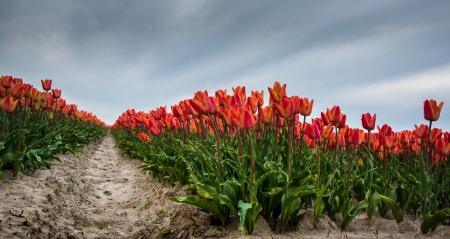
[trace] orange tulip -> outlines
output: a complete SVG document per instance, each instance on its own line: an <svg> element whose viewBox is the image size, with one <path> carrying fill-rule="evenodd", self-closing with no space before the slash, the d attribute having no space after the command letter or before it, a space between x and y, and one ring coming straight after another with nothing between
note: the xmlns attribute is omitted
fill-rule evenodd
<svg viewBox="0 0 450 239"><path fill-rule="evenodd" d="M26 88L26 86L22 84L14 84L12 88L11 87L12 96L16 99L20 99L24 96Z"/></svg>
<svg viewBox="0 0 450 239"><path fill-rule="evenodd" d="M243 102L247 98L246 94L245 85L244 87L238 86L236 88L232 88L234 95L238 95L239 97L242 101Z"/></svg>
<svg viewBox="0 0 450 239"><path fill-rule="evenodd" d="M44 79L46 80L41 80L42 86L45 91L47 91L51 90L52 80L50 79Z"/></svg>
<svg viewBox="0 0 450 239"><path fill-rule="evenodd" d="M362 158L358 158L358 162L357 160L358 164L358 166L363 166L363 162Z"/></svg>
<svg viewBox="0 0 450 239"><path fill-rule="evenodd" d="M344 135L342 133L338 133L337 135L338 141L338 147L340 148L345 147L346 144L345 143ZM333 148L337 147L336 146L336 134L333 134L331 137L330 143L330 147Z"/></svg>
<svg viewBox="0 0 450 239"><path fill-rule="evenodd" d="M387 135L383 137L380 137L380 144L384 146L383 147L390 149L391 148L394 146L394 141L393 136Z"/></svg>
<svg viewBox="0 0 450 239"><path fill-rule="evenodd" d="M264 91L259 92L257 91L251 91L251 96L257 99L257 103L258 107L264 105Z"/></svg>
<svg viewBox="0 0 450 239"><path fill-rule="evenodd" d="M429 121L436 121L439 119L441 110L443 106L444 102L441 102L438 106L437 103L435 100L427 100L425 101L424 102L424 118Z"/></svg>
<svg viewBox="0 0 450 239"><path fill-rule="evenodd" d="M442 137L442 129L438 128L433 128L430 133L430 143L431 145L435 143L437 139Z"/></svg>
<svg viewBox="0 0 450 239"><path fill-rule="evenodd" d="M215 92L215 96L218 101L219 105L220 106L224 107L228 107L227 98L227 93L226 89L224 90L218 90Z"/></svg>
<svg viewBox="0 0 450 239"><path fill-rule="evenodd" d="M314 100L309 101L308 98L301 98L300 101L299 111L300 115L305 116L309 116L312 112L313 104Z"/></svg>
<svg viewBox="0 0 450 239"><path fill-rule="evenodd" d="M272 106L273 103L280 103L282 98L285 97L287 97L286 90L286 85L285 83L282 87L281 84L279 82L275 82L273 88L268 87L269 93L270 93L269 102L269 106Z"/></svg>
<svg viewBox="0 0 450 239"><path fill-rule="evenodd" d="M230 106L228 110L228 117L227 124L228 122L230 127L236 126L240 128L243 128L243 125L241 124L240 115L240 107L236 106Z"/></svg>
<svg viewBox="0 0 450 239"><path fill-rule="evenodd" d="M333 131L334 128L332 124L328 124L326 127L325 126L321 132L322 138L327 139L329 139L330 136Z"/></svg>
<svg viewBox="0 0 450 239"><path fill-rule="evenodd" d="M334 125L335 125L339 124L342 120L343 113L342 115L341 110L339 106L333 106L333 108L331 110L327 108L327 112L326 113L330 122Z"/></svg>
<svg viewBox="0 0 450 239"><path fill-rule="evenodd" d="M449 155L450 151L450 143L444 138L439 138L436 142L435 148L437 153L445 157Z"/></svg>
<svg viewBox="0 0 450 239"><path fill-rule="evenodd" d="M140 132L138 135L139 138L143 141L147 142L151 142L151 138L146 134L144 132Z"/></svg>
<svg viewBox="0 0 450 239"><path fill-rule="evenodd" d="M256 112L258 108L258 98L254 97L255 96L251 96L247 98L246 106L247 105L251 109L252 113L256 113Z"/></svg>
<svg viewBox="0 0 450 239"><path fill-rule="evenodd" d="M14 83L15 84L23 84L23 82L22 78L15 78L13 79Z"/></svg>
<svg viewBox="0 0 450 239"><path fill-rule="evenodd" d="M377 152L381 152L383 150L383 146L378 139L375 139L372 144L372 151Z"/></svg>
<svg viewBox="0 0 450 239"><path fill-rule="evenodd" d="M205 115L210 112L210 106L208 101L209 95L208 97L208 93L206 90L203 92L199 91L195 93L195 94L194 98L190 100L190 104L193 109L200 115Z"/></svg>
<svg viewBox="0 0 450 239"><path fill-rule="evenodd" d="M11 113L15 111L17 107L19 101L18 99L14 100L12 96L7 96L2 99L0 104L2 105L2 109L7 112Z"/></svg>
<svg viewBox="0 0 450 239"><path fill-rule="evenodd" d="M276 111L281 117L286 119L288 118L292 118L294 114L294 108L292 103L290 99L286 97L284 97L281 102L281 104L275 103L272 105L275 107Z"/></svg>
<svg viewBox="0 0 450 239"><path fill-rule="evenodd" d="M270 124L271 120L273 116L273 112L271 108L269 106L265 106L264 108L261 106L259 106L258 114L260 122L267 125Z"/></svg>
<svg viewBox="0 0 450 239"><path fill-rule="evenodd" d="M374 130L375 126L376 119L376 115L375 113L372 117L370 114L371 113L365 113L364 115L363 113L361 120L362 120L362 124L363 128L369 131Z"/></svg>
<svg viewBox="0 0 450 239"><path fill-rule="evenodd" d="M11 76L5 75L7 76L2 76L1 79L1 83L3 87L7 89L11 87L12 87L12 86L14 82L13 77Z"/></svg>
<svg viewBox="0 0 450 239"><path fill-rule="evenodd" d="M158 126L156 124L154 125L149 128L151 134L155 136L159 136L161 132Z"/></svg>
<svg viewBox="0 0 450 239"><path fill-rule="evenodd" d="M2 98L6 96L6 88L4 88L4 87L0 85L0 98Z"/></svg>

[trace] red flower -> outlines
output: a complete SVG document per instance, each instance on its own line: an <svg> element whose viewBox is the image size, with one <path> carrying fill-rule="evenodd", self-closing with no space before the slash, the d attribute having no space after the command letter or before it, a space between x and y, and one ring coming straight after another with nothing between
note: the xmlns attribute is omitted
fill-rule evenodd
<svg viewBox="0 0 450 239"><path fill-rule="evenodd" d="M3 87L7 89L11 87L12 87L12 86L14 82L13 78L14 77L10 76L5 75L7 76L2 76L1 79L1 83Z"/></svg>
<svg viewBox="0 0 450 239"><path fill-rule="evenodd" d="M425 101L424 102L424 118L429 121L436 121L439 119L441 110L443 106L444 102L441 102L438 106L437 103L435 100L427 100Z"/></svg>
<svg viewBox="0 0 450 239"><path fill-rule="evenodd" d="M0 104L3 110L5 110L7 112L11 113L15 111L17 107L19 101L16 99L15 101L12 96L6 96L6 97L1 100L0 99Z"/></svg>
<svg viewBox="0 0 450 239"><path fill-rule="evenodd" d="M342 117L343 115L339 106L333 106L333 108L331 110L327 108L327 110L326 115L327 113L328 118L333 125L337 125L338 124L342 121Z"/></svg>
<svg viewBox="0 0 450 239"><path fill-rule="evenodd" d="M441 138L437 140L436 139L436 144L435 149L436 147L436 152L441 155L446 157L447 156L449 155L450 149L450 145L446 139L445 138Z"/></svg>
<svg viewBox="0 0 450 239"><path fill-rule="evenodd" d="M138 137L142 140L146 142L151 142L151 138L146 134L143 132L142 132L138 134Z"/></svg>
<svg viewBox="0 0 450 239"><path fill-rule="evenodd" d="M374 130L375 126L376 119L376 115L375 113L372 117L370 114L371 113L367 113L363 114L361 119L362 121L362 125L364 129L369 130L369 131Z"/></svg>
<svg viewBox="0 0 450 239"><path fill-rule="evenodd" d="M50 79L44 79L46 80L41 80L42 86L45 91L47 91L51 90L52 80Z"/></svg>
<svg viewBox="0 0 450 239"><path fill-rule="evenodd" d="M61 90L57 89L52 89L52 93L53 97L57 99L61 98Z"/></svg>

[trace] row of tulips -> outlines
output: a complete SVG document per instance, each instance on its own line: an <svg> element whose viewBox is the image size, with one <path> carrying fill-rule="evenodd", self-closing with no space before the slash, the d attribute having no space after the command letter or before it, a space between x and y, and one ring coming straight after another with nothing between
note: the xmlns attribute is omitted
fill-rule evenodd
<svg viewBox="0 0 450 239"><path fill-rule="evenodd" d="M294 95L289 97L286 92L286 85L275 82L274 86L269 88L269 105L264 107L264 92L252 91L248 97L244 86L233 88L233 94L229 96L225 90L218 90L213 97L206 91L196 92L193 98L182 101L171 107L171 114L164 106L147 112L128 110L119 117L113 127L119 148L131 155L143 159L142 170L179 184L189 184L188 190L196 191L197 196L171 197L173 201L195 205L209 211L222 220L223 225L227 224L230 213L240 219L239 228L243 232L252 233L257 215L273 219L274 231L278 222L280 231L284 230L295 217L302 206L309 207L314 199L314 227L323 212L332 217L341 212L344 218L340 226L343 231L359 212L365 209L370 219L377 208L383 218L390 210L398 222L402 221L405 210L414 211L418 217L423 215L422 232L433 229L443 220L450 218L450 210L446 208L448 204L450 179L446 162L450 151L450 133L432 127L431 123L438 120L443 103L438 104L433 100L425 100L424 105L424 118L430 122L428 126L423 124L410 131L394 132L389 125L376 126L376 114L364 113L361 118L363 129L347 127L346 116L337 105L321 113L321 118L314 118L307 122L306 118L311 115L314 101ZM357 200L357 204L352 203L353 198Z"/></svg>
<svg viewBox="0 0 450 239"><path fill-rule="evenodd" d="M61 90L52 88L52 79L41 80L43 91L39 90L30 84L24 83L22 79L6 75L0 77L0 180L3 176L2 168L11 168L14 175L25 170L35 171L41 166L50 167L47 160L52 159L60 161L55 153L68 151L73 153L75 148L97 139L106 133L105 124L91 113L77 109L77 105L67 103L61 96Z"/></svg>

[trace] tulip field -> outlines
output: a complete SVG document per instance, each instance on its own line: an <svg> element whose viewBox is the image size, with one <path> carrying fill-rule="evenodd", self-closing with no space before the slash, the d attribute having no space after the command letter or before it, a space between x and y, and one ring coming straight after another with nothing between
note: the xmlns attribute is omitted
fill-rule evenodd
<svg viewBox="0 0 450 239"><path fill-rule="evenodd" d="M231 216L239 219L238 229L244 234L252 234L258 215L273 222L273 229L281 233L289 228L301 208L313 208L313 228L317 225L320 216L325 213L331 218L339 214L343 216L339 226L343 232L356 216L364 212L371 219L377 211L382 218L391 212L397 223L402 222L405 214L413 214L420 223L420 230L424 233L435 229L443 222L450 219L450 178L448 160L450 149L450 133L434 127L432 123L438 120L443 104L431 99L416 107L424 112L424 118L409 130L396 132L387 124L378 126L375 112L362 114L361 119L361 128L349 128L346 124L346 116L337 105L322 112L320 118L310 118L314 101L294 95L288 97L285 86L276 81L268 90L270 95L268 105L264 105L264 91L252 91L248 96L245 87L236 87L230 96L225 90L217 90L213 97L206 91L197 91L192 99L186 99L171 107L170 113L165 106L145 112L130 109L119 116L112 128L119 149L124 153L143 160L140 169L174 185L182 185L189 195L168 197L171 201L193 205L211 213L226 227Z"/></svg>
<svg viewBox="0 0 450 239"><path fill-rule="evenodd" d="M111 132L121 153L139 159L139 170L173 186L183 188L184 192L168 196L166 200L196 206L219 221L222 228L226 228L234 217L239 221L237 228L243 236L254 233L257 220L270 221L271 230L279 235L291 229L301 209L312 210L311 229L317 229L322 215L334 218L339 215L339 229L344 232L357 216L365 214L367 218L392 216L400 224L407 213L419 221L421 233L428 233L450 220L450 169L448 161L450 150L450 132L432 126L438 120L444 103L427 98L416 110L423 110L423 118L409 130L396 132L389 125L377 122L375 112L362 114L360 128L351 128L346 124L347 116L338 105L322 110L320 118L311 118L314 100L287 94L286 87L278 82L268 88L269 102L264 104L264 91L253 91L248 95L244 86L234 87L229 95L226 90L217 90L213 96L206 91L197 91L194 96L171 106L169 112L165 106L146 112L128 109L119 116L114 125L108 126L91 113L78 109L77 104L69 104L62 97L62 91L52 87L52 79L41 80L42 90L11 76L1 76L0 99L0 179L4 178L4 171L11 171L13 175L35 173L40 167L51 168L51 161L60 161L61 155L68 153L76 155L84 145L98 141ZM74 196L74 179L70 178L72 190ZM105 191L105 195L113 195L112 191ZM60 190L53 193L59 198ZM80 206L84 202L80 196ZM158 217L164 213L160 210ZM102 197L95 195L96 200Z"/></svg>
<svg viewBox="0 0 450 239"><path fill-rule="evenodd" d="M23 83L23 79L10 76L1 76L0 95L0 143L0 180L3 176L2 169L11 169L14 175L26 172L33 172L42 166L50 169L49 160L60 160L57 154L68 152L73 153L84 144L92 142L104 136L107 130L104 123L91 113L77 109L77 104L68 104L61 96L61 90L52 89L52 79L41 80L43 92L29 84Z"/></svg>

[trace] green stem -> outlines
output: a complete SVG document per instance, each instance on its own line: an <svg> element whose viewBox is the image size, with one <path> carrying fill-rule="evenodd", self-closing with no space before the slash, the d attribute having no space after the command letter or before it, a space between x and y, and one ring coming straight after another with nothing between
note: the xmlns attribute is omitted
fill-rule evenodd
<svg viewBox="0 0 450 239"><path fill-rule="evenodd" d="M249 188L250 194L250 198L249 199L251 204L253 201L253 184L255 171L254 162L253 147L251 131L248 131L249 142L250 146L250 183Z"/></svg>
<svg viewBox="0 0 450 239"><path fill-rule="evenodd" d="M430 168L430 164L428 159L428 155L430 139L432 123L432 121L430 121L428 131L426 146L424 151L425 153L425 164L426 172L429 173Z"/></svg>

